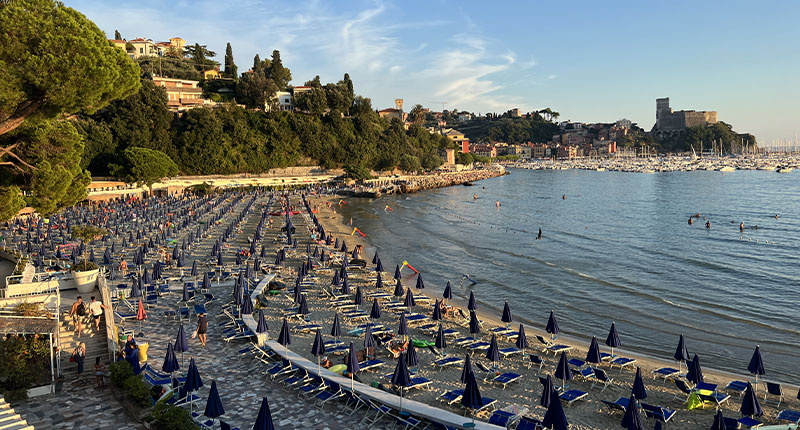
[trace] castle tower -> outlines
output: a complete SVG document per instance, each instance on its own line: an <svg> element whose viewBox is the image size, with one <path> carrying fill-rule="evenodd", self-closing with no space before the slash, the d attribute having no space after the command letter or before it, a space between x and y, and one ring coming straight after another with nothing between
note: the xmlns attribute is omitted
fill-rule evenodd
<svg viewBox="0 0 800 430"><path fill-rule="evenodd" d="M404 100L401 98L396 98L395 101L396 109L397 109L402 112L403 110L403 104Z"/></svg>
<svg viewBox="0 0 800 430"><path fill-rule="evenodd" d="M665 98L656 98L656 128L661 128L662 126L661 121L669 115L672 111L669 105L669 97Z"/></svg>

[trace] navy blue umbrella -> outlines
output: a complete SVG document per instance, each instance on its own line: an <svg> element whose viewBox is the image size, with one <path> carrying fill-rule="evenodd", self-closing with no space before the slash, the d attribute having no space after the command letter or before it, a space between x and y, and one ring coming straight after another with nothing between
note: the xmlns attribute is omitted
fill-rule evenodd
<svg viewBox="0 0 800 430"><path fill-rule="evenodd" d="M354 376L360 369L358 361L357 362L356 352L354 349L353 342L350 342L348 357L346 365L346 370L349 374L351 379L351 392L353 389L354 381L353 383Z"/></svg>
<svg viewBox="0 0 800 430"><path fill-rule="evenodd" d="M411 291L410 288L407 288L405 299L403 304L410 309L412 307L416 305L415 300Z"/></svg>
<svg viewBox="0 0 800 430"><path fill-rule="evenodd" d="M223 266L223 260L222 251L220 250L217 255L217 265L219 266Z"/></svg>
<svg viewBox="0 0 800 430"><path fill-rule="evenodd" d="M304 315L304 316L309 314L310 313L305 295L302 295L300 300L299 307L298 309L300 314Z"/></svg>
<svg viewBox="0 0 800 430"><path fill-rule="evenodd" d="M515 343L516 347L523 350L523 357L524 355L524 349L528 348L529 345L527 339L525 332L524 327L521 323L518 330L518 335L515 341Z"/></svg>
<svg viewBox="0 0 800 430"><path fill-rule="evenodd" d="M187 392L190 392L198 390L204 385L196 365L194 358L190 358L189 366L187 371L186 380L184 384L184 387Z"/></svg>
<svg viewBox="0 0 800 430"><path fill-rule="evenodd" d="M394 292L393 291L394 296L399 297L403 296L404 292L404 291L401 280L397 279L395 287Z"/></svg>
<svg viewBox="0 0 800 430"><path fill-rule="evenodd" d="M174 348L175 352L180 352L182 357L183 362L183 353L188 351L188 342L185 333L184 329L183 324L180 324L178 332L174 344Z"/></svg>
<svg viewBox="0 0 800 430"><path fill-rule="evenodd" d="M440 305L438 298L435 302L433 310L432 319L434 321L438 321L442 319Z"/></svg>
<svg viewBox="0 0 800 430"><path fill-rule="evenodd" d="M180 367L176 357L174 348L172 343L168 343L167 351L165 357L162 367L162 371L167 373L171 373L177 371Z"/></svg>
<svg viewBox="0 0 800 430"><path fill-rule="evenodd" d="M339 320L338 313L336 313L334 319L331 330L330 335L337 339L341 336L341 329Z"/></svg>
<svg viewBox="0 0 800 430"><path fill-rule="evenodd" d="M364 338L364 346L367 350L370 348L375 348L376 344L372 333L372 324L367 324L365 329Z"/></svg>
<svg viewBox="0 0 800 430"><path fill-rule="evenodd" d="M752 384L748 382L747 385L740 410L743 416L763 416L763 410L753 388Z"/></svg>
<svg viewBox="0 0 800 430"><path fill-rule="evenodd" d="M419 289L424 289L424 284L421 273L419 274L417 278L416 284L416 288Z"/></svg>
<svg viewBox="0 0 800 430"><path fill-rule="evenodd" d="M443 298L447 300L452 298L452 290L451 286L450 281L448 281L445 288L443 292Z"/></svg>
<svg viewBox="0 0 800 430"><path fill-rule="evenodd" d="M471 362L471 356L468 354L466 354L465 359L460 378L461 383L466 383L467 379L467 375L473 372Z"/></svg>
<svg viewBox="0 0 800 430"><path fill-rule="evenodd" d="M241 315L249 315L253 313L253 307L252 300L250 296L243 296L241 307L240 311Z"/></svg>
<svg viewBox="0 0 800 430"><path fill-rule="evenodd" d="M632 388L632 394L638 399L642 400L647 398L647 394L641 373L641 369L637 365L637 370L635 376Z"/></svg>
<svg viewBox="0 0 800 430"><path fill-rule="evenodd" d="M546 328L546 332L551 334L553 339L554 339L556 334L560 332L555 315L554 316L554 311L551 310L549 318L547 324Z"/></svg>
<svg viewBox="0 0 800 430"><path fill-rule="evenodd" d="M686 379L695 384L695 385L704 381L704 379L700 365L698 354L694 354L693 360L689 364Z"/></svg>
<svg viewBox="0 0 800 430"><path fill-rule="evenodd" d="M380 272L377 272L376 281L376 286L375 284L376 289L382 289L383 287L382 277Z"/></svg>
<svg viewBox="0 0 800 430"><path fill-rule="evenodd" d="M765 370L762 357L760 350L760 346L757 345L756 349L754 351L750 361L748 367L749 372L755 376L756 385L758 382L758 377L765 374Z"/></svg>
<svg viewBox="0 0 800 430"><path fill-rule="evenodd" d="M572 373L568 363L566 352L562 352L558 363L556 367L554 376L562 381L562 389L564 388L566 381L571 380L572 378Z"/></svg>
<svg viewBox="0 0 800 430"><path fill-rule="evenodd" d="M678 361L680 369L678 370L682 370L682 362L689 362L689 355L685 343L684 336L685 335L681 334L679 340L674 356L675 360Z"/></svg>
<svg viewBox="0 0 800 430"><path fill-rule="evenodd" d="M474 295L472 291L470 291L470 295L468 301L468 307L467 305L468 310L473 311L477 310L476 309L476 301Z"/></svg>
<svg viewBox="0 0 800 430"><path fill-rule="evenodd" d="M264 396L262 402L253 430L274 430L274 427L269 406L268 401L266 396Z"/></svg>
<svg viewBox="0 0 800 430"><path fill-rule="evenodd" d="M341 290L342 294L350 294L350 291L349 282L347 278L344 278L341 282Z"/></svg>
<svg viewBox="0 0 800 430"><path fill-rule="evenodd" d="M439 324L439 325L435 339L435 347L439 349L443 352L447 345L446 342L446 337L444 333L443 328L441 324Z"/></svg>
<svg viewBox="0 0 800 430"><path fill-rule="evenodd" d="M555 388L550 374L549 373L545 379L540 378L541 383L542 381L543 389L542 394L540 398L540 405L545 408L549 408L550 404L552 400L551 395L555 394ZM558 398L556 393L556 399Z"/></svg>
<svg viewBox="0 0 800 430"><path fill-rule="evenodd" d="M407 363L409 367L413 367L419 365L419 359L416 350L416 348L413 342L409 342L409 344L406 356Z"/></svg>
<svg viewBox="0 0 800 430"><path fill-rule="evenodd" d="M612 322L605 344L611 348L611 356L614 357L614 348L621 346L621 342L614 322Z"/></svg>
<svg viewBox="0 0 800 430"><path fill-rule="evenodd" d="M376 269L375 269L377 273L385 272L384 271L384 269L382 263L380 259L378 259L378 261L376 265Z"/></svg>
<svg viewBox="0 0 800 430"><path fill-rule="evenodd" d="M396 267L394 274L394 278L400 280L402 277L399 264L398 266L397 264Z"/></svg>
<svg viewBox="0 0 800 430"><path fill-rule="evenodd" d="M150 273L145 268L143 275L143 277L142 282L145 284L150 284L152 283L152 279Z"/></svg>
<svg viewBox="0 0 800 430"><path fill-rule="evenodd" d="M585 361L589 363L598 364L601 362L601 358L598 344L596 339L593 335L590 345L589 349L588 349Z"/></svg>
<svg viewBox="0 0 800 430"><path fill-rule="evenodd" d="M714 418L714 420L710 429L711 430L727 430L727 427L725 423L725 419L722 413L722 412L721 408L718 408Z"/></svg>
<svg viewBox="0 0 800 430"><path fill-rule="evenodd" d="M496 362L500 360L500 356L496 336L495 334L492 334L492 339L491 337L490 345L486 352L486 358L490 361L496 366Z"/></svg>
<svg viewBox="0 0 800 430"><path fill-rule="evenodd" d="M480 323L476 315L475 311L470 311L470 315L469 328L471 334L476 334L480 333Z"/></svg>
<svg viewBox="0 0 800 430"><path fill-rule="evenodd" d="M224 414L225 413L217 388L215 379L211 385L204 414L206 417L214 419Z"/></svg>
<svg viewBox="0 0 800 430"><path fill-rule="evenodd" d="M480 394L475 377L474 372L469 372L466 377L466 385L461 400L461 405L472 412L472 418L474 424L474 411L481 409L484 404L482 396Z"/></svg>
<svg viewBox="0 0 800 430"><path fill-rule="evenodd" d="M204 274L203 280L202 287L203 288L207 289L211 287L211 283L209 273L206 271Z"/></svg>
<svg viewBox="0 0 800 430"><path fill-rule="evenodd" d="M505 323L510 324L513 320L509 305L507 301L504 304L503 313L502 311L501 321Z"/></svg>
<svg viewBox="0 0 800 430"><path fill-rule="evenodd" d="M543 418L543 426L546 428L556 430L568 430L569 425L561 403L558 399L558 395L554 390L549 394L552 399Z"/></svg>
<svg viewBox="0 0 800 430"><path fill-rule="evenodd" d="M401 314L397 333L398 335L407 336L408 334L407 320L405 314Z"/></svg>
<svg viewBox="0 0 800 430"><path fill-rule="evenodd" d="M322 372L321 371L320 361L320 357L325 354L326 350L321 334L320 330L317 330L311 351L313 355L317 357L318 361L318 373Z"/></svg>
<svg viewBox="0 0 800 430"><path fill-rule="evenodd" d="M637 398L633 392L630 398L621 422L622 427L628 430L643 430L643 425L637 404Z"/></svg>
<svg viewBox="0 0 800 430"><path fill-rule="evenodd" d="M262 309L259 310L259 315L258 322L256 330L257 333L266 333L268 330L268 326Z"/></svg>
<svg viewBox="0 0 800 430"><path fill-rule="evenodd" d="M288 321L284 317L282 326L277 340L279 344L283 345L288 353L288 347L291 343L291 337L288 325Z"/></svg>
<svg viewBox="0 0 800 430"><path fill-rule="evenodd" d="M405 388L411 385L411 379L409 370L406 361L406 357L404 353L400 353L397 364L391 379L391 383L396 386L400 387L401 396L400 397L400 410L402 413L402 406L403 392Z"/></svg>
<svg viewBox="0 0 800 430"><path fill-rule="evenodd" d="M379 258L377 249L372 259L372 264L376 264Z"/></svg>
<svg viewBox="0 0 800 430"><path fill-rule="evenodd" d="M133 369L134 374L137 375L141 373L141 368L139 362L139 348L135 348L128 352L125 358L131 365Z"/></svg>
<svg viewBox="0 0 800 430"><path fill-rule="evenodd" d="M141 296L140 281L135 278L134 278L132 283L131 292L131 298L136 298Z"/></svg>
<svg viewBox="0 0 800 430"><path fill-rule="evenodd" d="M370 314L370 318L373 319L378 319L381 317L381 313L380 306L379 306L377 298L375 298L373 302L372 307Z"/></svg>
<svg viewBox="0 0 800 430"><path fill-rule="evenodd" d="M358 306L360 306L363 302L363 297L360 288L360 286L357 286L356 292L354 298L354 304Z"/></svg>

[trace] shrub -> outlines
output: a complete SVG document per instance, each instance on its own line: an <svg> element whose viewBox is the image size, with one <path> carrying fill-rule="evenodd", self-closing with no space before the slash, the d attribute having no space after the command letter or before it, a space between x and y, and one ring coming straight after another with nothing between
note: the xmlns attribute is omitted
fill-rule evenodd
<svg viewBox="0 0 800 430"><path fill-rule="evenodd" d="M197 428L190 415L186 410L164 403L160 403L155 406L153 428L157 430L195 430Z"/></svg>
<svg viewBox="0 0 800 430"><path fill-rule="evenodd" d="M12 391L26 390L35 386L50 383L50 364L49 357L50 351L49 342L37 335L17 336L10 336L0 342L0 392L8 393L12 396L20 396Z"/></svg>
<svg viewBox="0 0 800 430"><path fill-rule="evenodd" d="M26 400L28 398L27 389L18 389L16 390L8 390L3 393L4 399L9 403L13 402Z"/></svg>
<svg viewBox="0 0 800 430"><path fill-rule="evenodd" d="M98 267L95 263L88 261L82 261L72 266L72 270L77 272L94 270L99 268Z"/></svg>
<svg viewBox="0 0 800 430"><path fill-rule="evenodd" d="M129 397L142 407L147 407L152 404L149 387L143 380L141 376L136 375L130 376L124 380L123 387Z"/></svg>
<svg viewBox="0 0 800 430"><path fill-rule="evenodd" d="M23 302L15 305L14 312L18 315L23 316L34 317L38 317L49 316L49 312L41 308L42 303L35 303Z"/></svg>
<svg viewBox="0 0 800 430"><path fill-rule="evenodd" d="M124 360L122 360L111 364L109 367L111 374L111 381L113 385L122 388L124 383L129 377L134 376L133 368L132 368L131 364Z"/></svg>

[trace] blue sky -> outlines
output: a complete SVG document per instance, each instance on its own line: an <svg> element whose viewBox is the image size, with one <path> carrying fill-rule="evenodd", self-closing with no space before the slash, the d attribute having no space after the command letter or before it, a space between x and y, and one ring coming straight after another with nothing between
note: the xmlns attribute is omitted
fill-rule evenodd
<svg viewBox="0 0 800 430"><path fill-rule="evenodd" d="M655 98L669 96L674 109L718 110L720 120L732 123L737 131L751 131L763 142L778 139L793 139L800 130L800 39L796 32L800 10L800 1L747 2L649 1L581 2L395 1L174 1L139 0L135 2L70 0L64 2L84 13L111 37L115 28L126 38L145 37L163 41L173 36L207 45L223 59L226 42L231 42L239 71L248 69L256 52L264 58L277 48L298 86L318 73L324 82L337 80L348 71L358 93L371 98L375 108L390 107L395 98L404 98L407 109L417 102L439 111L444 100L447 107L483 113L519 107L524 111L549 107L561 113L561 119L604 123L627 117L648 130L654 122Z"/></svg>

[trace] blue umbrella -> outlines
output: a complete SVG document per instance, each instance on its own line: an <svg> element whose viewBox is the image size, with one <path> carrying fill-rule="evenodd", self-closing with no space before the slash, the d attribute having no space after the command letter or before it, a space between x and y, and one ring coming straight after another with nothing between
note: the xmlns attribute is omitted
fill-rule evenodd
<svg viewBox="0 0 800 430"><path fill-rule="evenodd" d="M634 393L632 393L628 403L628 407L625 408L625 412L621 421L621 425L628 430L643 430L643 426L637 405L637 399Z"/></svg>
<svg viewBox="0 0 800 430"><path fill-rule="evenodd" d="M311 351L313 355L317 357L318 361L318 374L321 372L320 357L325 354L326 350L325 351L325 346L322 338L320 330L317 330Z"/></svg>
<svg viewBox="0 0 800 430"><path fill-rule="evenodd" d="M409 308L409 312L411 307L415 306L415 300L411 291L410 288L407 288L406 294L404 302L404 306Z"/></svg>
<svg viewBox="0 0 800 430"><path fill-rule="evenodd" d="M471 334L476 334L480 333L480 323L478 319L477 318L475 311L470 311L470 315L469 328Z"/></svg>
<svg viewBox="0 0 800 430"><path fill-rule="evenodd" d="M223 260L222 251L220 250L217 255L217 265L219 266L223 266Z"/></svg>
<svg viewBox="0 0 800 430"><path fill-rule="evenodd" d="M249 315L253 313L253 305L252 300L250 296L244 296L242 300L241 308L240 311L241 315Z"/></svg>
<svg viewBox="0 0 800 430"><path fill-rule="evenodd" d="M298 309L300 314L304 315L304 316L309 314L309 310L307 302L305 295L302 295L300 300L299 307Z"/></svg>
<svg viewBox="0 0 800 430"><path fill-rule="evenodd" d="M143 275L143 280L142 280L144 284L148 284L152 283L152 279L150 273L145 268Z"/></svg>
<svg viewBox="0 0 800 430"><path fill-rule="evenodd" d="M504 304L504 308L502 314L501 321L505 323L510 324L513 320L509 305L507 301Z"/></svg>
<svg viewBox="0 0 800 430"><path fill-rule="evenodd" d="M266 333L268 330L268 326L263 311L263 309L259 309L259 317L257 326L256 331L258 333Z"/></svg>
<svg viewBox="0 0 800 430"><path fill-rule="evenodd" d="M496 366L496 362L500 360L500 356L496 336L495 334L492 334L492 339L491 337L490 345L486 352L486 358L493 363L493 366Z"/></svg>
<svg viewBox="0 0 800 430"><path fill-rule="evenodd" d="M125 358L131 365L133 369L134 374L137 375L141 373L141 368L139 362L139 348L134 348L127 354Z"/></svg>
<svg viewBox="0 0 800 430"><path fill-rule="evenodd" d="M202 287L203 288L207 289L211 287L211 283L209 273L206 271L204 274L203 280Z"/></svg>
<svg viewBox="0 0 800 430"><path fill-rule="evenodd" d="M381 317L381 313L380 306L379 306L377 298L375 298L373 302L371 311L370 316L371 319L378 319Z"/></svg>
<svg viewBox="0 0 800 430"><path fill-rule="evenodd" d="M184 389L188 392L199 390L204 385L196 365L194 358L190 358L189 366L187 371L186 380L184 384Z"/></svg>
<svg viewBox="0 0 800 430"><path fill-rule="evenodd" d="M560 401L557 393L553 390L550 394L550 397L555 401L550 401L548 408L543 418L543 426L546 428L556 430L567 430L569 426L567 419L564 413L563 407Z"/></svg>
<svg viewBox="0 0 800 430"><path fill-rule="evenodd" d="M421 273L419 274L417 278L416 284L416 288L419 289L424 289L424 284Z"/></svg>
<svg viewBox="0 0 800 430"><path fill-rule="evenodd" d="M476 301L474 295L472 291L470 291L470 294L468 302L468 307L467 305L468 310L473 311L477 310L476 309Z"/></svg>
<svg viewBox="0 0 800 430"><path fill-rule="evenodd" d="M336 313L334 319L331 330L330 335L337 339L341 336L341 329L339 320L338 313Z"/></svg>
<svg viewBox="0 0 800 430"><path fill-rule="evenodd" d="M612 358L614 355L614 348L621 346L621 342L614 322L612 322L605 344L611 348L611 352Z"/></svg>
<svg viewBox="0 0 800 430"><path fill-rule="evenodd" d="M402 278L401 272L400 270L400 266L398 265L396 265L395 273L394 274L394 278L399 280L400 279Z"/></svg>
<svg viewBox="0 0 800 430"><path fill-rule="evenodd" d="M438 321L442 319L440 305L438 298L435 302L433 310L432 319L434 321Z"/></svg>
<svg viewBox="0 0 800 430"><path fill-rule="evenodd" d="M441 324L439 324L438 330L435 339L435 347L439 349L443 352L446 347L446 337L444 334L443 328Z"/></svg>
<svg viewBox="0 0 800 430"><path fill-rule="evenodd" d="M753 388L752 384L748 382L747 385L740 410L743 416L763 416L763 410Z"/></svg>
<svg viewBox="0 0 800 430"><path fill-rule="evenodd" d="M473 372L471 362L471 356L468 354L466 354L465 359L460 378L461 383L466 383L467 379L467 375Z"/></svg>
<svg viewBox="0 0 800 430"><path fill-rule="evenodd" d="M448 281L445 288L443 292L443 298L447 300L452 298L452 290L451 286L450 281Z"/></svg>
<svg viewBox="0 0 800 430"><path fill-rule="evenodd" d="M174 348L172 343L168 343L167 351L165 357L162 367L162 371L167 373L171 373L177 371L180 367L175 354Z"/></svg>
<svg viewBox="0 0 800 430"><path fill-rule="evenodd" d="M540 398L540 405L545 408L549 408L550 404L552 400L551 395L555 393L555 390L551 375L549 373L546 378L542 379L540 377L540 381L542 381L543 388L542 395ZM557 399L557 393L556 396Z"/></svg>
<svg viewBox="0 0 800 430"><path fill-rule="evenodd" d="M206 417L214 419L224 414L225 413L217 388L215 379L211 385L204 414Z"/></svg>
<svg viewBox="0 0 800 430"><path fill-rule="evenodd" d="M556 367L554 376L562 381L562 389L564 388L566 381L571 380L572 378L572 373L568 363L567 357L565 352L562 352L558 363Z"/></svg>
<svg viewBox="0 0 800 430"><path fill-rule="evenodd" d="M182 301L187 302L189 301L191 297L190 297L188 289L187 283L184 283L182 287Z"/></svg>
<svg viewBox="0 0 800 430"><path fill-rule="evenodd" d="M689 364L686 379L695 384L695 385L704 381L704 379L700 365L698 354L694 354L693 360Z"/></svg>
<svg viewBox="0 0 800 430"><path fill-rule="evenodd" d="M287 319L284 317L283 322L278 338L278 343L284 346L287 353L288 353L288 347L291 343L291 337L288 325Z"/></svg>
<svg viewBox="0 0 800 430"><path fill-rule="evenodd" d="M755 376L756 386L758 383L758 377L765 374L765 370L762 357L760 350L760 346L757 345L756 349L754 351L750 361L748 367L749 372Z"/></svg>
<svg viewBox="0 0 800 430"><path fill-rule="evenodd" d="M372 324L367 324L366 327L364 335L364 345L365 349L374 348L376 346L374 338L372 332Z"/></svg>
<svg viewBox="0 0 800 430"><path fill-rule="evenodd" d="M353 384L354 374L358 372L360 369L358 361L357 362L356 352L354 349L353 342L350 342L350 344L346 366L346 371L350 374L351 380L351 392L353 389Z"/></svg>
<svg viewBox="0 0 800 430"><path fill-rule="evenodd" d="M266 396L264 396L262 402L253 430L274 430L274 427L269 406L268 401Z"/></svg>
<svg viewBox="0 0 800 430"><path fill-rule="evenodd" d="M585 361L589 363L599 364L601 362L601 358L598 344L596 339L593 335L587 354Z"/></svg>
<svg viewBox="0 0 800 430"><path fill-rule="evenodd" d="M400 353L396 367L391 379L391 383L396 386L400 387L401 396L400 397L400 410L402 414L402 403L404 387L405 388L411 385L411 379L408 367L406 361L406 357L404 353Z"/></svg>
<svg viewBox="0 0 800 430"><path fill-rule="evenodd" d="M551 334L553 339L555 339L555 335L559 333L560 332L555 315L554 316L554 311L551 310L550 314L546 328L546 332Z"/></svg>
<svg viewBox="0 0 800 430"><path fill-rule="evenodd" d="M475 377L473 372L467 373L465 389L461 399L461 405L467 409L472 411L472 418L474 424L474 411L478 410L483 407L484 403L479 391Z"/></svg>
<svg viewBox="0 0 800 430"><path fill-rule="evenodd" d="M416 348L413 342L409 342L409 344L406 356L407 363L409 367L413 367L419 365L419 359L416 350Z"/></svg>
<svg viewBox="0 0 800 430"><path fill-rule="evenodd" d="M725 423L725 419L722 413L722 412L721 408L718 408L714 418L714 420L710 429L713 430L727 430L727 427Z"/></svg>
<svg viewBox="0 0 800 430"><path fill-rule="evenodd" d="M363 299L362 294L360 288L360 286L357 286L356 292L354 298L354 304L358 306L359 306L363 303Z"/></svg>
<svg viewBox="0 0 800 430"><path fill-rule="evenodd" d="M134 278L132 283L131 292L131 298L136 298L142 296L139 281L135 278Z"/></svg>
<svg viewBox="0 0 800 430"><path fill-rule="evenodd" d="M684 337L681 333L679 340L674 356L675 360L678 361L680 369L678 370L682 370L682 362L689 362L689 355L686 347Z"/></svg>
<svg viewBox="0 0 800 430"><path fill-rule="evenodd" d="M376 286L375 284L376 289L381 289L383 288L383 284L382 277L380 272L377 272L376 281Z"/></svg>
<svg viewBox="0 0 800 430"><path fill-rule="evenodd" d="M408 334L407 320L405 314L401 314L397 333L398 335L407 336Z"/></svg>
<svg viewBox="0 0 800 430"><path fill-rule="evenodd" d="M372 264L376 264L379 258L377 249L372 259Z"/></svg>
<svg viewBox="0 0 800 430"><path fill-rule="evenodd" d="M378 261L376 265L376 269L375 269L377 273L385 272L384 271L384 267L383 269L382 263L380 259L378 259Z"/></svg>
<svg viewBox="0 0 800 430"><path fill-rule="evenodd" d="M642 400L647 398L647 394L641 373L641 370L638 366L637 369L634 380L632 388L632 394L638 399Z"/></svg>
<svg viewBox="0 0 800 430"><path fill-rule="evenodd" d="M181 361L183 362L183 353L188 351L188 342L185 333L184 328L181 322L174 344L174 348L175 352L180 352L182 357Z"/></svg>
<svg viewBox="0 0 800 430"><path fill-rule="evenodd" d="M403 286L402 285L401 280L397 279L395 287L394 292L393 291L394 296L399 297L403 296L404 292Z"/></svg>
<svg viewBox="0 0 800 430"><path fill-rule="evenodd" d="M525 332L524 327L521 323L518 330L518 335L515 341L515 343L516 347L523 350L523 357L524 355L524 349L525 349L529 346Z"/></svg>

